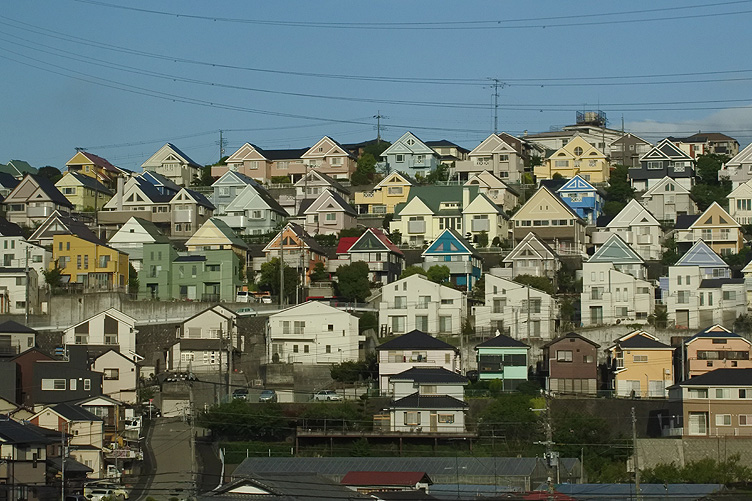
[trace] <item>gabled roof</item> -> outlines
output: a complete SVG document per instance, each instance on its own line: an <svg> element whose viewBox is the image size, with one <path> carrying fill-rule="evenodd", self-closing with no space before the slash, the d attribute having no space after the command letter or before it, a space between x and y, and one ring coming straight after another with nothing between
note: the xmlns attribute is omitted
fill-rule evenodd
<svg viewBox="0 0 752 501"><path fill-rule="evenodd" d="M170 201L170 203L179 203L183 201L186 195L193 199L198 205L201 205L211 210L215 209L214 205L210 202L206 196L201 193L191 189L186 188L182 188L179 192L174 195ZM183 199L179 198L183 195Z"/></svg>
<svg viewBox="0 0 752 501"><path fill-rule="evenodd" d="M437 156L439 155L433 149L411 132L409 131L404 133L401 137L392 143L387 149L382 152L381 157L386 157L387 155L400 153L427 154ZM412 144L408 143L412 140Z"/></svg>
<svg viewBox="0 0 752 501"><path fill-rule="evenodd" d="M68 421L102 421L103 419L79 406L66 403L61 403L50 406L51 411L52 410ZM43 409L40 413L45 411Z"/></svg>
<svg viewBox="0 0 752 501"><path fill-rule="evenodd" d="M675 386L681 387L686 386L752 386L752 368L719 368L691 378L687 380L677 383Z"/></svg>
<svg viewBox="0 0 752 501"><path fill-rule="evenodd" d="M644 260L616 233L613 233L605 243L599 247L587 262L590 263L600 263L609 262L615 264L644 264Z"/></svg>
<svg viewBox="0 0 752 501"><path fill-rule="evenodd" d="M255 185L245 186L242 190L225 208L225 212L243 211L251 202L257 198L261 200L271 210L285 217L289 215L285 209L279 204L277 200L272 197L266 189L256 183Z"/></svg>
<svg viewBox="0 0 752 501"><path fill-rule="evenodd" d="M353 216L357 216L357 211L337 192L328 188L323 190L321 194L313 201L304 208L303 204L301 204L300 215L323 211L326 212L337 208L332 205L332 201L345 213ZM326 207L322 206L327 203L327 199L331 199Z"/></svg>
<svg viewBox="0 0 752 501"><path fill-rule="evenodd" d="M94 154L86 151L80 151L65 164L68 165L81 165L77 163L71 163L79 154L84 156L90 163L110 172L117 173L122 172L122 169L115 166L105 159Z"/></svg>
<svg viewBox="0 0 752 501"><path fill-rule="evenodd" d="M163 234L153 222L133 216L129 219L121 228L117 230L109 240L107 244L117 243L121 242L120 238L129 234L147 235L152 241L152 243L170 243L169 238ZM139 229L134 228L134 226L138 227ZM127 239L121 240L126 241Z"/></svg>
<svg viewBox="0 0 752 501"><path fill-rule="evenodd" d="M33 334L37 334L37 331L19 323L12 320L8 320L0 324L0 333L16 333Z"/></svg>
<svg viewBox="0 0 752 501"><path fill-rule="evenodd" d="M423 257L430 255L461 255L459 254L471 255L481 259L480 255L474 247L458 233L453 228L445 228L428 248L420 255Z"/></svg>
<svg viewBox="0 0 752 501"><path fill-rule="evenodd" d="M349 195L350 191L333 178L324 173L317 170L310 170L309 172L294 184L294 186L299 187L306 185L306 179L311 183L311 178L316 177L321 181L332 186L335 190Z"/></svg>
<svg viewBox="0 0 752 501"><path fill-rule="evenodd" d="M259 186L259 183L253 179L239 172L231 170L229 170L221 176L211 185L212 187L226 185L248 185Z"/></svg>
<svg viewBox="0 0 752 501"><path fill-rule="evenodd" d="M0 172L4 172L16 177L20 178L27 174L37 174L39 169L33 168L28 162L21 160L10 160L7 165L0 164Z"/></svg>
<svg viewBox="0 0 752 501"><path fill-rule="evenodd" d="M728 268L727 263L717 254L700 238L676 263L674 266L689 266L712 267L721 267Z"/></svg>
<svg viewBox="0 0 752 501"><path fill-rule="evenodd" d="M7 195L5 202L10 203L15 197L17 192L27 183L31 183L36 186L38 190L44 194L48 200L65 207L74 208L71 203L58 189L50 180L42 176L27 174L11 192ZM27 200L31 202L37 201L38 193L34 190L37 194L33 199L28 197L19 199ZM42 198L41 201L48 201Z"/></svg>
<svg viewBox="0 0 752 501"><path fill-rule="evenodd" d="M374 188L382 187L388 184L392 184L396 183L413 186L417 185L417 181L410 176L406 174L399 171L392 171L387 175L378 183L376 184Z"/></svg>
<svg viewBox="0 0 752 501"><path fill-rule="evenodd" d="M377 346L375 350L392 350L415 349L440 350L449 350L459 352L458 348L421 331L414 330Z"/></svg>
<svg viewBox="0 0 752 501"><path fill-rule="evenodd" d="M673 350L674 348L659 341L641 335L637 335L624 340L616 342L622 349L669 349Z"/></svg>
<svg viewBox="0 0 752 501"><path fill-rule="evenodd" d="M6 189L11 190L17 186L19 182L19 180L9 173L0 171L0 186Z"/></svg>
<svg viewBox="0 0 752 501"><path fill-rule="evenodd" d="M23 236L23 232L20 226L7 220L5 217L0 216L0 236Z"/></svg>
<svg viewBox="0 0 752 501"><path fill-rule="evenodd" d="M334 154L342 156L346 156L354 159L355 157L348 149L335 140L328 136L325 136L316 143L305 151L301 156L301 158L312 158L331 155L334 150L339 150L339 152ZM325 145L329 148L327 150L323 150L324 146L321 145ZM319 152L318 148L322 148L323 151Z"/></svg>
<svg viewBox="0 0 752 501"><path fill-rule="evenodd" d="M40 428L32 424L22 424L15 421L6 415L0 415L0 438L4 442L14 444L49 444L58 443L60 438L54 439L49 436Z"/></svg>
<svg viewBox="0 0 752 501"><path fill-rule="evenodd" d="M287 230L290 230L303 245L312 251L322 255L326 255L325 249L298 224L290 222L278 232L276 236L269 241L264 248L262 252L267 252L280 247L278 242L281 236L285 234ZM299 247L300 244L292 244L284 243L284 248L293 247Z"/></svg>
<svg viewBox="0 0 752 501"><path fill-rule="evenodd" d="M161 188L166 191L176 193L182 188L167 177L154 171L144 170L144 171L134 176L143 179L158 189Z"/></svg>
<svg viewBox="0 0 752 501"><path fill-rule="evenodd" d="M223 245L227 244L247 250L248 247L244 240L237 236L233 230L221 219L212 217L207 220L186 242L186 246L199 245ZM218 237L214 232L213 229L220 233Z"/></svg>
<svg viewBox="0 0 752 501"><path fill-rule="evenodd" d="M745 279L741 278L736 279L734 278L715 278L711 279L702 279L699 285L699 289L720 289L724 285L739 285L745 283Z"/></svg>
<svg viewBox="0 0 752 501"><path fill-rule="evenodd" d="M570 339L578 339L586 342L592 345L596 348L600 348L599 344L575 332L570 332L562 336L558 336L542 346L542 348L546 348L551 346L562 341Z"/></svg>
<svg viewBox="0 0 752 501"><path fill-rule="evenodd" d="M422 395L418 392L396 400L391 403L391 408L399 408L440 409L461 409L469 406L467 403L456 398L446 395Z"/></svg>
<svg viewBox="0 0 752 501"><path fill-rule="evenodd" d="M550 246L540 239L531 231L517 244L503 260L504 263L511 263L515 259L521 257L524 259L529 259L529 256L522 256L521 253L525 250L529 250L535 253L536 256L542 259L551 259L558 260L559 258L555 252Z"/></svg>
<svg viewBox="0 0 752 501"><path fill-rule="evenodd" d="M697 333L690 338L685 340L683 344L689 344L698 339L727 339L731 338L736 339L740 339L748 344L752 345L752 342L741 336L727 329L718 323Z"/></svg>
<svg viewBox="0 0 752 501"><path fill-rule="evenodd" d="M752 160L752 143L750 143L726 163L726 167L739 167L745 164L749 164Z"/></svg>
<svg viewBox="0 0 752 501"><path fill-rule="evenodd" d="M377 228L368 228L361 236L356 238L354 242L346 250L351 252L381 250L401 255L403 255L402 251L393 243L391 241L388 236L383 233L383 231ZM339 254L339 247L338 245L337 253Z"/></svg>
<svg viewBox="0 0 752 501"><path fill-rule="evenodd" d="M390 381L412 381L418 383L443 383L466 384L469 380L460 374L448 370L442 367L413 367L395 375L389 376Z"/></svg>
<svg viewBox="0 0 752 501"><path fill-rule="evenodd" d="M530 348L530 346L522 342L505 335L501 334L490 339L476 345L475 349L482 348Z"/></svg>
<svg viewBox="0 0 752 501"><path fill-rule="evenodd" d="M295 501L303 499L310 501L348 500L369 500L374 501L372 497L356 492L345 486L336 483L322 476L307 472L315 471L309 468L304 470L286 471L278 468L271 473L243 473L241 478L229 483L224 484L212 491L199 495L200 500L208 499L253 500L262 499L284 501Z"/></svg>
<svg viewBox="0 0 752 501"><path fill-rule="evenodd" d="M360 237L340 237L336 250L336 254L340 255L341 254L346 254L352 246Z"/></svg>
<svg viewBox="0 0 752 501"><path fill-rule="evenodd" d="M425 141L423 143L432 148L443 147L451 147L455 148L464 153L469 153L469 150L455 143L445 139L441 139L443 140Z"/></svg>
<svg viewBox="0 0 752 501"><path fill-rule="evenodd" d="M527 218L527 214L535 204L541 203L541 199L547 199L564 210L573 218L583 224L584 224L584 220L578 216L574 210L559 197L557 196L544 186L541 186L510 219L515 220L521 220L523 216Z"/></svg>
<svg viewBox="0 0 752 501"><path fill-rule="evenodd" d="M55 235L74 235L87 241L100 244L105 244L96 235L93 231L80 220L61 213L56 210L44 220L29 238L29 242L38 242L44 238L51 238Z"/></svg>
<svg viewBox="0 0 752 501"><path fill-rule="evenodd" d="M359 486L394 486L413 487L419 483L433 484L433 483L425 472L395 471L350 471L344 476L340 482L342 485Z"/></svg>
<svg viewBox="0 0 752 501"><path fill-rule="evenodd" d="M556 191L559 193L563 192L576 191L578 192L583 191L590 191L595 192L598 190L578 174L569 180L562 186Z"/></svg>
<svg viewBox="0 0 752 501"><path fill-rule="evenodd" d="M640 158L640 162L651 160L680 160L693 161L692 157L691 157L674 144L669 138L666 138L661 141L655 146Z"/></svg>
<svg viewBox="0 0 752 501"><path fill-rule="evenodd" d="M72 179L79 184L87 188L89 188L97 192L111 195L114 193L98 180L92 177L81 174L74 171L66 171L61 178L55 184L55 186L63 186L68 179Z"/></svg>
<svg viewBox="0 0 752 501"><path fill-rule="evenodd" d="M203 167L194 161L177 147L173 144L168 142L142 164L142 169L152 165L151 160L157 161L161 162L171 154L175 155L181 162L193 167L199 168Z"/></svg>
<svg viewBox="0 0 752 501"><path fill-rule="evenodd" d="M660 224L650 212L635 199L630 199L626 206L615 216L611 218L605 226L609 228L631 228L635 226L660 226Z"/></svg>
<svg viewBox="0 0 752 501"><path fill-rule="evenodd" d="M680 184L675 180L667 176L664 176L641 196L641 198L649 198L659 193L686 194L690 194L690 191ZM666 183L670 183L674 185L674 191L666 192L665 187Z"/></svg>
<svg viewBox="0 0 752 501"><path fill-rule="evenodd" d="M714 201L690 226L690 228L701 228L707 226L724 226L740 228L741 226L735 219L716 202Z"/></svg>

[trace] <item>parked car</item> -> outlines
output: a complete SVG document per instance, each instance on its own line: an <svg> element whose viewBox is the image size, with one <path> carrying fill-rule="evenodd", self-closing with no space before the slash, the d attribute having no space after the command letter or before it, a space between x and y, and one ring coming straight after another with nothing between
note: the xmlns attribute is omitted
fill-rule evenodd
<svg viewBox="0 0 752 501"><path fill-rule="evenodd" d="M278 398L275 390L265 389L261 393L258 399L259 402L277 402Z"/></svg>
<svg viewBox="0 0 752 501"><path fill-rule="evenodd" d="M161 413L160 409L150 401L143 401L142 404L142 415L145 417L160 417Z"/></svg>
<svg viewBox="0 0 752 501"><path fill-rule="evenodd" d="M248 393L249 395L248 389L244 388L238 388L233 391L232 395L233 399L237 399L248 400Z"/></svg>
<svg viewBox="0 0 752 501"><path fill-rule="evenodd" d="M344 399L333 390L321 390L314 394L314 401L341 401Z"/></svg>
<svg viewBox="0 0 752 501"><path fill-rule="evenodd" d="M102 481L96 481L85 484L83 490L83 497L87 499L92 499L96 500L102 497L110 496L114 499L129 499L129 491L121 485L112 482Z"/></svg>

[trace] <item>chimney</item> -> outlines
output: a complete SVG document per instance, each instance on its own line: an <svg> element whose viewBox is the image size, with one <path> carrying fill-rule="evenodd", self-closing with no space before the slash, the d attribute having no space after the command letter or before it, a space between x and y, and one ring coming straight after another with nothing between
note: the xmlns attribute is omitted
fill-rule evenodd
<svg viewBox="0 0 752 501"><path fill-rule="evenodd" d="M116 203L116 210L121 211L123 210L124 182L124 177L118 177L117 180Z"/></svg>

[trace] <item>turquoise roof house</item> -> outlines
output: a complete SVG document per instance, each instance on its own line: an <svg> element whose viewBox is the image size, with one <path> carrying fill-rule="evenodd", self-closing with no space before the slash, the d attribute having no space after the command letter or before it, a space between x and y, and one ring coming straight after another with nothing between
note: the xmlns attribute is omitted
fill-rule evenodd
<svg viewBox="0 0 752 501"><path fill-rule="evenodd" d="M531 346L510 337L500 334L476 346L479 380L501 379L503 383L503 391L513 391L522 383L528 380L528 351Z"/></svg>
<svg viewBox="0 0 752 501"><path fill-rule="evenodd" d="M446 227L422 254L423 260L423 268L427 270L432 266L439 265L448 266L450 273L450 281L459 288L466 287L467 290L471 290L473 285L481 278L482 258L471 244L454 230Z"/></svg>

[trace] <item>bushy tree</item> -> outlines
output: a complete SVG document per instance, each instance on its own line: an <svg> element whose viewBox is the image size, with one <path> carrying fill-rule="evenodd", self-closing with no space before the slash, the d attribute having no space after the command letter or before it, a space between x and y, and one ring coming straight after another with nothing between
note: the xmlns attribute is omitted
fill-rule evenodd
<svg viewBox="0 0 752 501"><path fill-rule="evenodd" d="M332 379L339 382L351 384L359 381L374 380L378 377L378 360L375 352L371 352L366 355L365 360L355 361L347 361L337 364L332 365L330 372Z"/></svg>
<svg viewBox="0 0 752 501"><path fill-rule="evenodd" d="M484 248L488 246L489 239L488 237L488 233L485 231L483 231L477 235L477 246L481 248Z"/></svg>
<svg viewBox="0 0 752 501"><path fill-rule="evenodd" d="M363 185L373 182L376 171L376 167L377 159L370 153L364 153L357 161L357 165L356 170L351 179L353 185Z"/></svg>
<svg viewBox="0 0 752 501"><path fill-rule="evenodd" d="M628 177L628 167L623 165L616 165L611 171L609 182L609 186L606 190L606 200L609 202L616 202L620 203L622 208L634 197L635 190L632 187ZM616 205L611 206L616 208Z"/></svg>
<svg viewBox="0 0 752 501"><path fill-rule="evenodd" d="M418 274L425 276L427 276L427 271L420 266L416 265L412 265L405 268L400 275L399 279L403 279L413 275Z"/></svg>
<svg viewBox="0 0 752 501"><path fill-rule="evenodd" d="M428 279L434 282L439 283L444 283L448 281L450 277L450 271L448 267L444 265L433 265L427 270L426 275Z"/></svg>
<svg viewBox="0 0 752 501"><path fill-rule="evenodd" d="M539 290L546 292L549 294L554 294L556 293L553 282L547 278L542 276L524 275L520 275L513 279L516 282L521 284L528 285Z"/></svg>
<svg viewBox="0 0 752 501"><path fill-rule="evenodd" d="M273 295L279 297L280 289L280 262L279 258L272 258L269 262L262 264L258 285L261 290L269 291ZM297 271L284 263L284 285L285 299L289 302L294 301L297 293L297 288L300 282Z"/></svg>
<svg viewBox="0 0 752 501"><path fill-rule="evenodd" d="M56 289L61 287L62 283L62 269L60 269L56 262L54 268L47 270L43 270L42 273L48 286L52 289Z"/></svg>
<svg viewBox="0 0 752 501"><path fill-rule="evenodd" d="M275 404L252 405L243 400L234 400L228 403L220 404L200 413L197 418L197 424L203 428L207 428L219 438L235 440L278 440L284 437L288 424L279 407Z"/></svg>
<svg viewBox="0 0 752 501"><path fill-rule="evenodd" d="M499 437L505 437L507 445L512 452L529 450L530 444L542 435L537 414L530 409L535 407L530 396L516 393L501 395L495 398L478 416L478 431L485 436L493 435Z"/></svg>
<svg viewBox="0 0 752 501"><path fill-rule="evenodd" d="M328 280L329 276L327 272L323 263L319 261L315 264L311 274L311 281L318 282Z"/></svg>
<svg viewBox="0 0 752 501"><path fill-rule="evenodd" d="M707 457L694 461L689 461L682 467L674 463L657 465L653 468L648 468L641 471L643 481L647 483L670 483L711 484L727 484L752 481L752 469L742 462L739 454L729 456L727 460L717 460Z"/></svg>
<svg viewBox="0 0 752 501"><path fill-rule="evenodd" d="M137 272L131 263L129 263L129 275L128 288L128 292L133 295L138 293L140 285Z"/></svg>
<svg viewBox="0 0 752 501"><path fill-rule="evenodd" d="M360 302L364 302L370 294L369 265L361 260L348 265L342 265L337 268L337 285L338 295L350 301Z"/></svg>
<svg viewBox="0 0 752 501"><path fill-rule="evenodd" d="M359 318L359 329L360 333L362 333L369 329L378 330L378 319L377 315L371 312L366 312Z"/></svg>

